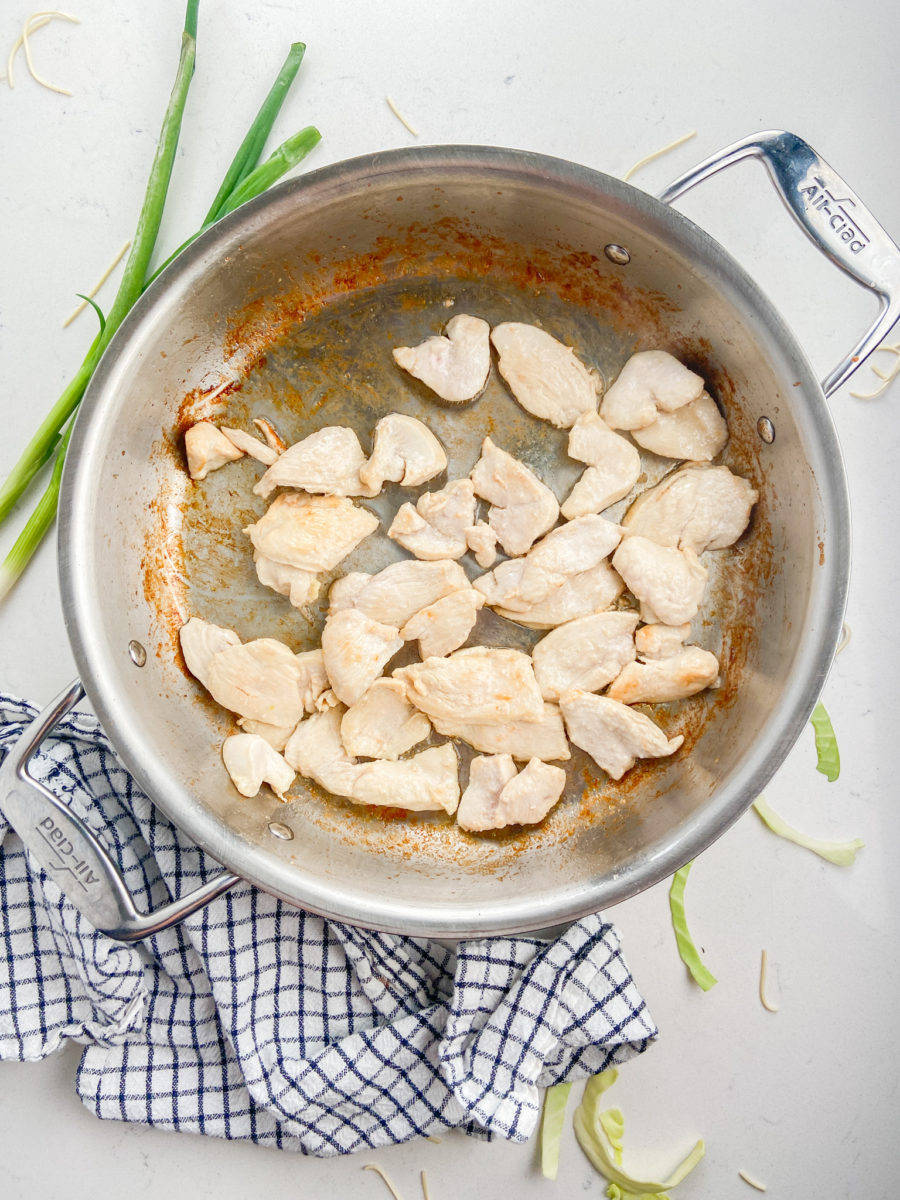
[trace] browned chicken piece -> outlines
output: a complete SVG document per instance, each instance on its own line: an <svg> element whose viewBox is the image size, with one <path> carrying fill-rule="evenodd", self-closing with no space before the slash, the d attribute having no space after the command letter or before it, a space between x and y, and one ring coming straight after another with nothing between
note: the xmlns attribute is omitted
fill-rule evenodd
<svg viewBox="0 0 900 1200"><path fill-rule="evenodd" d="M727 426L714 400L704 391L698 399L671 413L661 412L653 423L632 433L636 442L645 449L663 457L701 462L712 460L724 447L728 438Z"/></svg>
<svg viewBox="0 0 900 1200"><path fill-rule="evenodd" d="M341 736L348 754L353 757L384 759L392 761L429 736L431 728L428 718L412 706L407 699L405 686L399 680L380 678L374 682L357 702L350 706L344 714L341 725Z"/></svg>
<svg viewBox="0 0 900 1200"><path fill-rule="evenodd" d="M414 487L426 482L446 469L447 459L442 446L430 429L420 421L407 415L392 413L380 419L375 428L373 454L359 472L363 484L372 491L368 493L373 496L380 491L385 481L395 482L403 486Z"/></svg>
<svg viewBox="0 0 900 1200"><path fill-rule="evenodd" d="M570 520L592 513L598 513L627 495L636 483L641 471L640 455L635 446L625 438L613 432L596 412L591 412L580 415L569 433L568 456L589 464L561 507L562 516Z"/></svg>
<svg viewBox="0 0 900 1200"><path fill-rule="evenodd" d="M356 608L374 620L401 628L419 611L452 592L470 587L468 577L458 563L447 560L428 562L407 559L394 563L372 575L361 572L353 572L334 582L329 593L330 615L348 608Z"/></svg>
<svg viewBox="0 0 900 1200"><path fill-rule="evenodd" d="M460 796L457 755L452 745L447 743L437 747L431 747L409 758L394 762L380 760L360 765L351 796L357 803L400 808L412 811L442 811L451 815L456 811Z"/></svg>
<svg viewBox="0 0 900 1200"><path fill-rule="evenodd" d="M434 719L500 724L512 721L540 721L543 714L543 702L534 674L530 657L520 651L479 646L457 651L446 658L436 657L396 670L393 677L404 681L410 702Z"/></svg>
<svg viewBox="0 0 900 1200"><path fill-rule="evenodd" d="M243 430L222 426L221 431L237 449L267 466L271 466L279 456L279 452L264 442Z"/></svg>
<svg viewBox="0 0 900 1200"><path fill-rule="evenodd" d="M445 656L463 645L475 625L478 613L484 602L483 594L470 587L466 587L441 598L431 605L418 611L401 629L401 635L405 641L418 640L420 658Z"/></svg>
<svg viewBox="0 0 900 1200"><path fill-rule="evenodd" d="M637 758L665 757L674 753L683 743L681 734L671 739L647 716L615 700L574 689L561 698L560 705L570 740L588 753L611 778L618 780L633 766Z"/></svg>
<svg viewBox="0 0 900 1200"><path fill-rule="evenodd" d="M475 756L470 763L468 784L462 794L457 812L457 824L464 830L478 831L497 827L493 823L503 788L519 773L514 761L509 754Z"/></svg>
<svg viewBox="0 0 900 1200"><path fill-rule="evenodd" d="M556 701L566 692L575 689L593 692L601 690L619 675L623 668L635 658L634 632L639 620L637 612L622 611L598 613L568 622L554 629L537 643L532 652L535 674L545 701Z"/></svg>
<svg viewBox="0 0 900 1200"><path fill-rule="evenodd" d="M350 499L333 495L316 496L295 492L285 492L276 498L260 520L244 529L259 554L273 561L314 574L332 570L362 541L379 527L379 520L373 513L354 504Z"/></svg>
<svg viewBox="0 0 900 1200"><path fill-rule="evenodd" d="M734 474L725 466L688 466L677 470L640 495L629 508L622 522L631 534L647 537L661 545L692 549L698 555L709 549L720 549L732 545L746 529L752 509L758 498L758 493L747 480Z"/></svg>
<svg viewBox="0 0 900 1200"><path fill-rule="evenodd" d="M350 798L360 769L355 759L346 753L341 736L341 724L345 710L342 704L315 713L299 723L285 746L284 756L289 765L298 773L313 780L336 796Z"/></svg>
<svg viewBox="0 0 900 1200"><path fill-rule="evenodd" d="M719 673L719 665L715 655L697 646L686 646L681 651L666 657L628 664L605 692L607 696L627 704L667 702L689 697L715 684Z"/></svg>
<svg viewBox="0 0 900 1200"><path fill-rule="evenodd" d="M295 725L286 725L282 726L270 724L238 716L237 721L243 732L260 736L278 753L283 752L288 739L296 727Z"/></svg>
<svg viewBox="0 0 900 1200"><path fill-rule="evenodd" d="M486 570L491 568L495 562L497 557L496 544L498 539L495 531L486 522L479 521L466 530L466 541L468 547L472 552L479 566Z"/></svg>
<svg viewBox="0 0 900 1200"><path fill-rule="evenodd" d="M458 719L433 719L434 728L443 735L463 740L477 750L490 755L508 754L519 761L535 757L545 760L569 760L570 751L558 705L545 703L540 721L514 721L497 724L473 723Z"/></svg>
<svg viewBox="0 0 900 1200"><path fill-rule="evenodd" d="M497 325L491 332L491 339L499 355L498 368L519 404L529 412L561 428L569 428L582 413L596 411L600 384L598 376L585 367L572 348L560 342L544 330L529 324L510 322Z"/></svg>
<svg viewBox="0 0 900 1200"><path fill-rule="evenodd" d="M470 474L476 493L491 504L487 519L504 550L511 555L524 554L537 539L556 523L559 513L558 503L552 491L524 464L497 446L488 437L483 441L481 456Z"/></svg>
<svg viewBox="0 0 900 1200"><path fill-rule="evenodd" d="M210 693L219 704L242 717L278 726L296 725L317 693L321 661L317 651L297 656L283 643L271 638L260 638L241 645L228 646L215 654L209 664L206 685Z"/></svg>
<svg viewBox="0 0 900 1200"><path fill-rule="evenodd" d="M404 645L397 627L376 621L357 609L348 609L328 615L322 633L322 651L325 667L332 689L343 704L352 705L359 701L382 672L386 664Z"/></svg>
<svg viewBox="0 0 900 1200"><path fill-rule="evenodd" d="M535 824L543 820L561 797L566 781L565 771L532 757L525 768L517 773L510 756L498 756L499 760L476 758L471 763L469 785L463 794L457 813L457 822L462 828L472 831L483 831L515 825Z"/></svg>
<svg viewBox="0 0 900 1200"><path fill-rule="evenodd" d="M275 561L255 551L254 561L258 578L261 584L288 598L293 606L300 609L316 600L321 589L321 582L317 575L299 568Z"/></svg>
<svg viewBox="0 0 900 1200"><path fill-rule="evenodd" d="M340 426L327 426L311 434L282 453L262 476L252 490L265 498L278 486L293 488L310 493L344 497L377 495L381 485L371 489L361 478L361 469L366 465L366 458L355 433L351 428Z"/></svg>
<svg viewBox="0 0 900 1200"><path fill-rule="evenodd" d="M664 547L646 538L630 535L625 537L613 557L613 565L631 592L642 603L642 615L649 623L658 622L670 625L678 625L691 620L696 614L704 595L708 573L692 550L679 550L672 547Z"/></svg>
<svg viewBox="0 0 900 1200"><path fill-rule="evenodd" d="M490 369L490 328L486 320L459 313L448 322L443 336L432 336L416 347L398 347L393 350L393 357L399 366L421 381L442 399L453 404L468 402L478 396L485 387Z"/></svg>
<svg viewBox="0 0 900 1200"><path fill-rule="evenodd" d="M652 659L662 659L680 653L687 638L690 634L690 622L674 626L657 623L643 625L635 633L635 645L637 653L643 660Z"/></svg>
<svg viewBox="0 0 900 1200"><path fill-rule="evenodd" d="M243 457L243 451L237 448L230 439L209 421L201 421L190 427L185 433L184 441L190 477L197 481L203 480L209 473L231 462Z"/></svg>
<svg viewBox="0 0 900 1200"><path fill-rule="evenodd" d="M277 797L283 801L295 778L295 773L282 756L261 736L250 733L241 733L226 737L222 749L223 761L236 788L243 796L251 798L257 795L263 783L268 783Z"/></svg>
<svg viewBox="0 0 900 1200"><path fill-rule="evenodd" d="M474 523L476 503L471 479L453 480L437 492L427 492L420 496L415 506L407 502L401 506L388 532L389 536L421 560L459 559L468 549L466 537L467 531Z"/></svg>
<svg viewBox="0 0 900 1200"><path fill-rule="evenodd" d="M210 664L215 654L228 647L241 645L241 639L235 631L192 616L179 630L180 645L189 671L205 687L209 687L207 682Z"/></svg>
<svg viewBox="0 0 900 1200"><path fill-rule="evenodd" d="M613 384L608 388L600 409L600 415L610 428L634 431L652 425L661 413L672 413L698 398L703 390L703 379L687 368L668 352L653 350L638 352L627 361Z"/></svg>

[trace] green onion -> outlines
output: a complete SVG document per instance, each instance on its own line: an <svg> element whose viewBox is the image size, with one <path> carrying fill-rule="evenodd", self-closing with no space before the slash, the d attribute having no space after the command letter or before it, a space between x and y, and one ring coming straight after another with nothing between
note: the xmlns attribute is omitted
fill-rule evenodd
<svg viewBox="0 0 900 1200"><path fill-rule="evenodd" d="M244 203L265 191L289 170L300 162L321 141L321 134L314 126L308 126L287 140L273 152L271 156L246 176L221 206L220 217L228 214Z"/></svg>
<svg viewBox="0 0 900 1200"><path fill-rule="evenodd" d="M551 1181L557 1178L561 1139L568 1096L571 1089L571 1082L564 1082L547 1088L545 1095L542 1116L540 1139L541 1161L542 1175Z"/></svg>
<svg viewBox="0 0 900 1200"><path fill-rule="evenodd" d="M702 961L698 950L691 936L686 922L684 896L687 879L693 863L689 862L674 874L669 894L670 911L679 954L696 983L706 992L718 982Z"/></svg>
<svg viewBox="0 0 900 1200"><path fill-rule="evenodd" d="M828 782L836 781L840 773L840 756L835 733L829 716L822 702L820 700L816 705L810 720L814 730L817 755L816 769L827 777Z"/></svg>
<svg viewBox="0 0 900 1200"><path fill-rule="evenodd" d="M58 449L49 485L31 514L22 531L0 567L0 601L4 598L21 575L40 543L51 527L56 515L62 475L66 453L74 422L70 423L61 440L57 434Z"/></svg>
<svg viewBox="0 0 900 1200"><path fill-rule="evenodd" d="M754 802L753 807L761 819L773 833L802 847L839 866L848 866L854 862L857 851L865 846L861 838L838 842L824 841L802 833L791 826L768 805L762 795Z"/></svg>

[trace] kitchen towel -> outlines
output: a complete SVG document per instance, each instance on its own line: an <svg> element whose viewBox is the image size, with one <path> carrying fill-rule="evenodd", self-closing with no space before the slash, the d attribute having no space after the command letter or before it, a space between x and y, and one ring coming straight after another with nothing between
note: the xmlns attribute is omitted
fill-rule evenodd
<svg viewBox="0 0 900 1200"><path fill-rule="evenodd" d="M471 1134L525 1141L536 1126L542 1087L592 1074L644 1050L658 1032L620 954L618 931L599 916L585 917L552 943L525 936L469 940L452 950L428 941L372 932L325 920L279 901L248 884L239 885L178 926L131 946L97 934L33 860L0 814L0 1058L36 1061L70 1038L85 1044L75 1085L83 1102L99 1116L264 1143L327 1157L463 1127ZM99 833L144 911L197 886L221 869L157 811L117 760L95 718L74 712L62 721L32 761L30 769ZM0 694L0 760L37 713L28 703Z"/></svg>

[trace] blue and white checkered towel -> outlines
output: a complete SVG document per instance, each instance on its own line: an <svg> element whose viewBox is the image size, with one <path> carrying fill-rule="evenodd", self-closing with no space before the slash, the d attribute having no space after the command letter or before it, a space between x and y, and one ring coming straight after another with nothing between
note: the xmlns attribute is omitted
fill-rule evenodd
<svg viewBox="0 0 900 1200"><path fill-rule="evenodd" d="M454 952L429 942L357 929L307 914L249 885L239 885L178 926L130 947L97 934L25 851L0 814L0 1058L36 1060L50 1053L67 1037L86 1044L77 1077L78 1094L99 1116L270 1144L326 1157L464 1126L470 1133L525 1141L537 1123L540 1087L594 1073L644 1050L657 1032L620 953L618 932L599 917L585 918L550 945L530 937L502 937L461 942ZM141 907L157 906L206 880L221 869L158 812L121 766L94 718L75 713L62 721L29 768L101 834ZM25 702L0 695L0 760L37 712Z"/></svg>

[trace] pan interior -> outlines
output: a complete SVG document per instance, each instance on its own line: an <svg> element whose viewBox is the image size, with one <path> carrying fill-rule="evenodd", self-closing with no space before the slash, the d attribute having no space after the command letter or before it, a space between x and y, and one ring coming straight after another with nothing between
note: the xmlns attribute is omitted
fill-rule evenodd
<svg viewBox="0 0 900 1200"><path fill-rule="evenodd" d="M88 661L89 691L126 762L166 812L233 868L288 899L350 920L419 932L458 933L539 926L638 890L724 828L747 802L748 756L758 738L778 744L792 729L767 734L802 646L824 522L814 474L815 431L792 413L784 381L797 370L724 280L665 236L651 210L632 212L615 193L605 203L537 176L491 178L459 170L350 187L345 178L286 192L196 251L187 268L135 314L89 403L75 502L92 535L62 538L70 576L78 578L74 642ZM446 407L393 364L391 347L416 344L462 311L488 319L532 321L570 345L608 384L634 349L667 348L703 375L728 420L731 437L722 459L762 493L750 529L734 550L706 554L711 586L691 638L718 654L723 685L687 701L647 709L670 736L682 732L686 746L671 760L643 763L614 784L580 751L573 752L564 800L538 828L467 836L448 818L354 807L299 778L285 806L266 793L246 801L231 787L220 758L221 741L235 726L183 669L176 629L191 614L234 628L244 638L274 636L299 651L319 644L328 580L319 603L303 613L257 582L245 528L266 509L251 489L262 468L245 458L193 485L184 471L182 431L200 416L252 430L253 417L267 416L289 443L329 423L351 425L368 453L375 421L392 410L420 417L447 448L450 479L469 474L486 435L533 467L562 500L581 470L566 454L566 434L522 411L493 367L485 393L470 406ZM469 642L530 648L541 635L483 611ZM379 530L335 571L377 570L405 554ZM444 483L442 477L414 491L390 485L369 506L387 526L400 504ZM675 465L645 453L640 491ZM626 269L609 262L601 247L627 244L632 260ZM133 638L150 650L146 668L137 671L125 651ZM777 423L776 442L761 443L755 425L763 414ZM480 571L468 555L461 563L472 577ZM471 753L461 746L463 784ZM272 836L272 821L293 836Z"/></svg>

